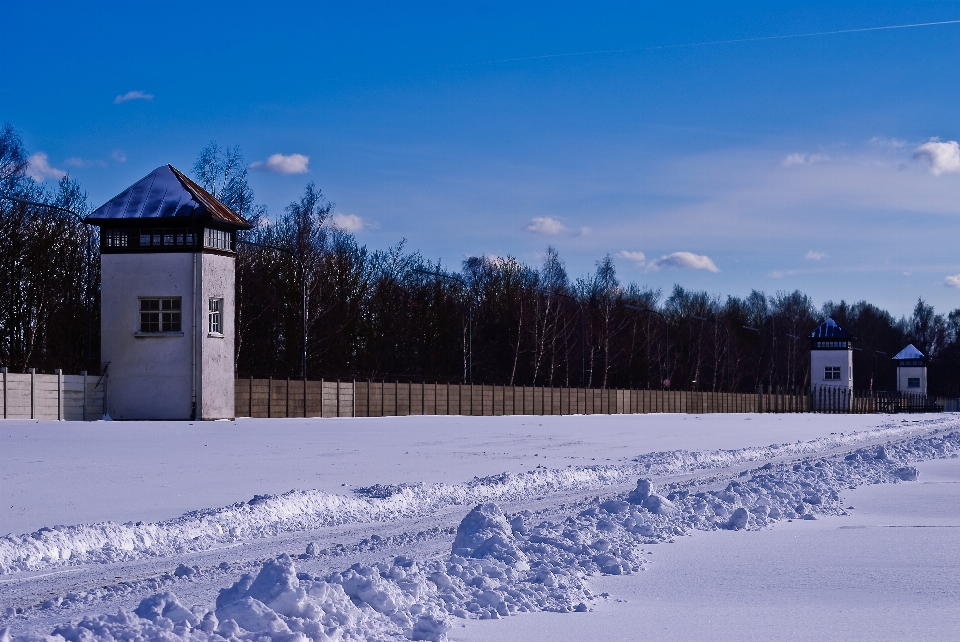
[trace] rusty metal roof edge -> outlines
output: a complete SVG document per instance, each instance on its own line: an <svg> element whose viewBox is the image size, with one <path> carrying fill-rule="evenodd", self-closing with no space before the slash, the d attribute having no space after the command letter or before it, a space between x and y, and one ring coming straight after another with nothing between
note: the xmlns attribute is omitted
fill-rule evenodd
<svg viewBox="0 0 960 642"><path fill-rule="evenodd" d="M168 166L177 178L183 185L204 207L213 218L241 229L249 229L253 226L243 218L237 214L169 163Z"/></svg>

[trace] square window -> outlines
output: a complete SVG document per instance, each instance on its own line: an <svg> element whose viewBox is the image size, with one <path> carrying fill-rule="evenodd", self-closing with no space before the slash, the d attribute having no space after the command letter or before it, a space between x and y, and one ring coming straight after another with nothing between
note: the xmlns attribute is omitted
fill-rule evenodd
<svg viewBox="0 0 960 642"><path fill-rule="evenodd" d="M140 333L180 332L182 327L181 318L181 298L140 298Z"/></svg>
<svg viewBox="0 0 960 642"><path fill-rule="evenodd" d="M825 366L824 379L826 380L840 380L840 366Z"/></svg>
<svg viewBox="0 0 960 642"><path fill-rule="evenodd" d="M912 377L908 378L908 388L920 388L920 378L918 377Z"/></svg>

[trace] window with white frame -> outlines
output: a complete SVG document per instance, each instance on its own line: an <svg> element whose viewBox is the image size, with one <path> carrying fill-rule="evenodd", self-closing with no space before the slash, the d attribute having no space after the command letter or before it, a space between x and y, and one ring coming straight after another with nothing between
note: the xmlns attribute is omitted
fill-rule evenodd
<svg viewBox="0 0 960 642"><path fill-rule="evenodd" d="M841 368L838 366L826 366L824 373L824 379L829 381L830 380L840 380L841 376L840 375Z"/></svg>
<svg viewBox="0 0 960 642"><path fill-rule="evenodd" d="M233 232L209 228L205 230L204 243L206 247L231 251L233 250Z"/></svg>
<svg viewBox="0 0 960 642"><path fill-rule="evenodd" d="M222 335L223 331L223 298L209 298L208 325L208 332L211 334Z"/></svg>
<svg viewBox="0 0 960 642"><path fill-rule="evenodd" d="M909 377L907 381L907 388L920 388L920 377Z"/></svg>
<svg viewBox="0 0 960 642"><path fill-rule="evenodd" d="M140 333L149 333L181 332L181 297L171 297L169 298L139 298L140 312Z"/></svg>

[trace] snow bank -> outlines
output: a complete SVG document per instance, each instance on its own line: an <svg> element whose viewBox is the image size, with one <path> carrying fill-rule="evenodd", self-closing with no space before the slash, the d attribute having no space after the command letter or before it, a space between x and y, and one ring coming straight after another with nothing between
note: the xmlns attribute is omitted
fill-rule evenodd
<svg viewBox="0 0 960 642"><path fill-rule="evenodd" d="M582 612L594 598L586 579L593 574L628 574L643 569L643 545L668 541L693 529L757 529L782 519L815 519L818 514L843 514L839 492L862 484L899 483L918 478L912 462L954 456L960 449L960 431L900 441L792 463L769 463L747 472L718 491L701 480L657 486L651 478L639 478L635 489L624 495L596 500L577 514L532 525L528 511L509 516L494 502L479 504L461 521L449 557L423 562L401 557L368 566L359 564L321 578L298 572L287 555L265 563L255 578L248 575L220 592L215 605L185 608L171 592L145 598L134 611L89 618L53 630L54 639L72 640L113 639L326 641L380 639L443 640L452 618L497 618L528 611Z"/></svg>
<svg viewBox="0 0 960 642"><path fill-rule="evenodd" d="M473 480L464 484L422 484L368 487L355 497L316 491L293 490L281 495L257 495L249 501L225 507L191 512L175 519L152 523L110 522L73 526L45 527L31 534L0 536L0 574L88 563L105 563L150 557L176 555L206 550L220 545L343 524L381 522L431 514L444 507L491 502L514 502L555 492L593 490L628 482L640 474L659 477L702 471L758 461L814 454L880 439L893 439L919 430L913 422L793 444L702 452L674 451L647 454L635 459L633 465L569 467L565 469L539 468L520 474L505 473ZM925 426L945 424L943 419L923 422Z"/></svg>

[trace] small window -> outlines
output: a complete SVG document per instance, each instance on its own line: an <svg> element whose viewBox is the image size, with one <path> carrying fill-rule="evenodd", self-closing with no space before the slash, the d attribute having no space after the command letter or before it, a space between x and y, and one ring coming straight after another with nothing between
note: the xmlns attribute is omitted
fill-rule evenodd
<svg viewBox="0 0 960 642"><path fill-rule="evenodd" d="M907 383L907 388L920 388L920 377L909 377Z"/></svg>
<svg viewBox="0 0 960 642"><path fill-rule="evenodd" d="M181 298L140 298L140 333L181 332Z"/></svg>
<svg viewBox="0 0 960 642"><path fill-rule="evenodd" d="M827 380L840 380L840 366L826 366L825 368L824 379Z"/></svg>
<svg viewBox="0 0 960 642"><path fill-rule="evenodd" d="M205 245L212 248L231 251L233 250L233 232L207 228L205 235Z"/></svg>
<svg viewBox="0 0 960 642"><path fill-rule="evenodd" d="M126 230L105 230L103 238L105 248L106 247L126 247L128 244L128 235Z"/></svg>
<svg viewBox="0 0 960 642"><path fill-rule="evenodd" d="M848 346L846 341L821 341L817 342L817 347L824 349L846 349Z"/></svg>
<svg viewBox="0 0 960 642"><path fill-rule="evenodd" d="M217 298L211 298L209 301L208 324L208 332L211 334L217 334L219 335L223 333L222 317L223 311L223 299Z"/></svg>

